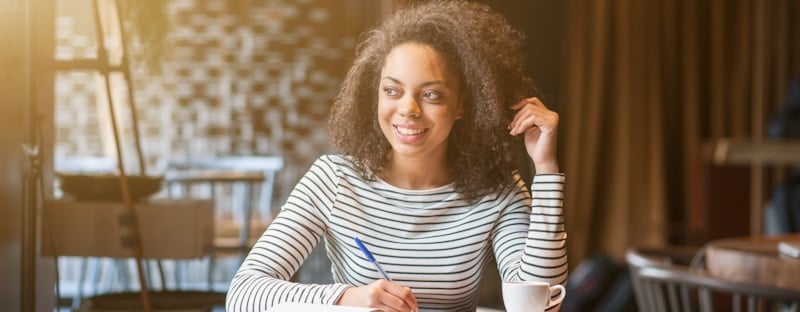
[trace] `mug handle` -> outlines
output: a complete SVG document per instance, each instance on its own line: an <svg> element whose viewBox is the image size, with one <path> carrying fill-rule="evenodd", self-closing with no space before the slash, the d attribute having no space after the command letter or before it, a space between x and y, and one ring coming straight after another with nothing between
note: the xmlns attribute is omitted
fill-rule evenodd
<svg viewBox="0 0 800 312"><path fill-rule="evenodd" d="M561 303L565 297L566 293L565 288L563 285L559 284L555 284L550 287L550 293L551 293L556 289L560 289L560 293L559 297L554 300L550 299L548 306L544 309L548 309L552 307Z"/></svg>

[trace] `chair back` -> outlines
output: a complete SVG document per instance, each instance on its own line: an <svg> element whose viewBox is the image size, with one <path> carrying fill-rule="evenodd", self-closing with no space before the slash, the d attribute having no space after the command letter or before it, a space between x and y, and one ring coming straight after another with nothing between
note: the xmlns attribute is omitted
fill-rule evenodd
<svg viewBox="0 0 800 312"><path fill-rule="evenodd" d="M214 203L215 251L247 253L259 235L265 230L272 218L271 204L275 177L275 173L284 166L281 157L241 156L230 156L196 161L176 162L170 163L165 174L165 181L168 197L173 198L211 199Z"/></svg>
<svg viewBox="0 0 800 312"><path fill-rule="evenodd" d="M720 311L768 311L789 307L800 308L800 291L756 284L724 280L710 276L704 269L691 267L678 263L677 258L681 257L685 259L685 253L673 254L637 248L630 248L626 254L626 260L630 268L637 304L640 311L699 311L703 312Z"/></svg>
<svg viewBox="0 0 800 312"><path fill-rule="evenodd" d="M209 290L226 290L231 278L255 242L266 229L272 219L271 203L276 172L283 167L283 161L281 157L255 156L230 156L168 163L164 175L166 194L170 199L203 199L212 201L214 213L212 253L205 263L190 263L176 264L175 277L177 288L189 287L195 285L197 277L205 275Z"/></svg>

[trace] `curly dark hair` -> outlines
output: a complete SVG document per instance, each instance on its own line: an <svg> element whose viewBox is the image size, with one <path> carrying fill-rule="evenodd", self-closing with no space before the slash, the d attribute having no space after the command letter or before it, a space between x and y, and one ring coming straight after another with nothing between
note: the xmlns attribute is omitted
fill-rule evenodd
<svg viewBox="0 0 800 312"><path fill-rule="evenodd" d="M374 179L372 172L379 172L387 162L392 148L380 129L377 112L379 76L387 54L395 47L403 43L412 42L430 46L442 56L460 80L463 117L455 123L448 141L448 159L456 191L466 198L474 199L514 184L512 173L516 170L516 151L513 147L515 138L510 135L507 128L514 113L510 106L535 92L531 79L525 74L521 45L523 34L511 26L506 19L486 5L464 1L429 1L397 11L378 27L366 33L364 39L358 47L356 57L342 85L331 111L330 128L332 142L344 155L351 156L356 167L365 179Z"/></svg>

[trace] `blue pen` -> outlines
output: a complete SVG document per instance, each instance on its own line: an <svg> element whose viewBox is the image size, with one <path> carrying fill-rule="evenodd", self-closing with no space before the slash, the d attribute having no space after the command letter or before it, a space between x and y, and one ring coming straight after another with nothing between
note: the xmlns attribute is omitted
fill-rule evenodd
<svg viewBox="0 0 800 312"><path fill-rule="evenodd" d="M387 281L392 281L392 280L383 269L379 262L376 260L363 243L358 237L354 237L355 242L359 248L367 258L369 262L373 263L379 272L383 275L384 279L389 280Z"/></svg>

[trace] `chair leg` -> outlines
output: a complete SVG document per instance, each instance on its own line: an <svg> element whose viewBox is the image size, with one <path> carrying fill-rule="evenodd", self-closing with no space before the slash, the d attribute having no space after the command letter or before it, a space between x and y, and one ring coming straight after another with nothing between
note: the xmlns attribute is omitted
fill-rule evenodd
<svg viewBox="0 0 800 312"><path fill-rule="evenodd" d="M748 304L747 311L754 312L758 310L757 307L757 299L753 296L748 296L747 301L747 306Z"/></svg>
<svg viewBox="0 0 800 312"><path fill-rule="evenodd" d="M675 312L682 311L679 304L678 299L677 289L678 285L670 283L666 284L669 306L669 311L673 311Z"/></svg>
<svg viewBox="0 0 800 312"><path fill-rule="evenodd" d="M700 303L700 311L707 312L713 312L714 310L713 299L711 293L708 289L698 289L698 299Z"/></svg>
<svg viewBox="0 0 800 312"><path fill-rule="evenodd" d="M742 299L740 294L736 293L738 294L735 294L731 295L731 306L732 312L741 312L741 303Z"/></svg>
<svg viewBox="0 0 800 312"><path fill-rule="evenodd" d="M83 291L83 286L87 272L88 258L81 258L77 260L80 262L79 267L79 274L77 283L76 292L73 298L72 307L73 309L77 309L80 305L81 300L84 296Z"/></svg>
<svg viewBox="0 0 800 312"><path fill-rule="evenodd" d="M87 293L90 295L98 294L100 291L100 277L102 270L103 262L101 258L94 258L95 266L93 272L92 281L93 282L89 285L93 287L93 291Z"/></svg>
<svg viewBox="0 0 800 312"><path fill-rule="evenodd" d="M128 289L129 285L129 277L127 273L127 261L124 259L114 259L112 266L113 266L118 280L117 282L120 288L119 291L123 291ZM111 286L112 288L116 285L112 284Z"/></svg>
<svg viewBox="0 0 800 312"><path fill-rule="evenodd" d="M208 266L207 275L207 279L208 291L213 291L213 278L212 278L215 261L213 256L208 256L207 259Z"/></svg>
<svg viewBox="0 0 800 312"><path fill-rule="evenodd" d="M175 261L175 286L176 290L183 290L183 275L186 263L183 261Z"/></svg>
<svg viewBox="0 0 800 312"><path fill-rule="evenodd" d="M687 286L681 286L680 288L681 306L681 311L689 312L693 312L693 307L691 303L691 293Z"/></svg>
<svg viewBox="0 0 800 312"><path fill-rule="evenodd" d="M249 184L244 184L246 185L241 185L242 189L242 194L245 195L243 199L243 215L240 233L240 237L239 248L243 249L248 249L249 245L250 236L250 232L253 209L255 209L252 204L252 193L250 192L253 188L253 186Z"/></svg>
<svg viewBox="0 0 800 312"><path fill-rule="evenodd" d="M644 280L642 284L643 284L645 308L643 311L655 311L658 307L654 305L655 300L655 296L653 288L653 283L648 280Z"/></svg>
<svg viewBox="0 0 800 312"><path fill-rule="evenodd" d="M151 274L150 262L146 260L142 260L142 267L144 278L144 282L148 285L148 289L153 284L151 281L152 278L150 274ZM133 271L138 270L138 265L135 270ZM136 280L138 281L138 277ZM141 284L140 287L142 287Z"/></svg>
<svg viewBox="0 0 800 312"><path fill-rule="evenodd" d="M158 275L160 284L160 289L162 290L166 290L165 277L163 265L161 260L156 260L156 267L158 271Z"/></svg>

